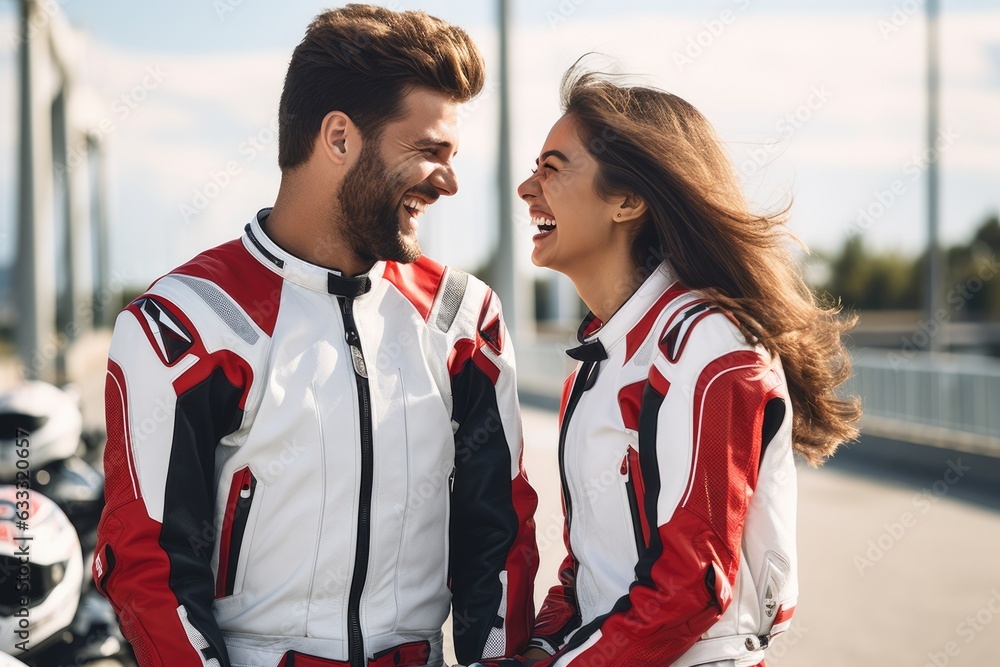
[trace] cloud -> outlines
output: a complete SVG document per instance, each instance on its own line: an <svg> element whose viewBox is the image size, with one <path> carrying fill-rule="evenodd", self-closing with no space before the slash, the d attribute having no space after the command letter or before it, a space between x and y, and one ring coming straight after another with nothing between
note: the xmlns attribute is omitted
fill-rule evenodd
<svg viewBox="0 0 1000 667"><path fill-rule="evenodd" d="M925 25L917 15L884 38L879 29L881 14L856 12L803 12L791 14L736 12L719 28L720 12L706 9L702 15L630 14L593 20L574 18L519 33L514 50L515 168L530 164L557 114L557 88L562 71L584 52L597 50L619 59L622 70L646 73L647 80L692 102L718 130L739 169L765 146L766 161L753 161L747 194L760 205L772 204L794 192L792 227L808 244L829 250L843 242L859 210L896 179L906 177L907 193L865 232L868 243L915 253L924 241L924 172L914 181L902 170L925 149ZM942 126L962 135L942 157L942 233L950 243L964 238L989 210L1000 207L1000 124L1000 86L996 86L1000 40L1000 10L949 13L942 19ZM827 102L808 108L816 87L830 91Z"/></svg>
<svg viewBox="0 0 1000 667"><path fill-rule="evenodd" d="M900 174L908 159L924 150L924 25L917 16L886 37L878 29L879 14L856 12L778 14L735 10L730 21L707 8L701 15L622 12L619 18L570 16L551 27L544 21L518 27L512 39L512 107L514 184L526 176L549 128L558 116L558 84L563 71L582 53L601 50L619 59L623 67L693 102L715 126L740 167L764 145L778 148L751 171L750 195L771 202L792 190L796 193L793 225L806 242L825 248L840 244L857 209ZM114 261L145 283L203 248L236 236L258 207L272 204L279 180L276 139L267 132L273 121L290 50L193 55L114 48L84 36L80 50L84 78L93 91L87 113L92 121L110 120L107 142L113 154L114 204ZM1000 183L1000 56L1000 10L946 14L942 24L942 124L961 136L942 158L945 174L971 174L964 181L943 177L943 227L955 239L979 222L968 213L996 208L999 188L971 187L962 183ZM498 96L493 88L464 113L459 161L461 193L433 207L421 232L430 255L469 268L482 263L495 237ZM874 244L914 250L920 245L922 181L914 181L905 201L887 212L865 236ZM3 95L0 149L9 157L15 150L14 102ZM526 269L531 244L522 204L514 201L520 260ZM487 56L491 82L497 79L495 34L474 34ZM0 195L8 202L14 190L12 161L0 156ZM14 89L14 53L0 53L0 79ZM12 229L13 206L0 208L1 228ZM0 16L0 35L8 34L13 25L9 16ZM827 90L826 100L817 103L816 90ZM184 218L184 205L198 210Z"/></svg>

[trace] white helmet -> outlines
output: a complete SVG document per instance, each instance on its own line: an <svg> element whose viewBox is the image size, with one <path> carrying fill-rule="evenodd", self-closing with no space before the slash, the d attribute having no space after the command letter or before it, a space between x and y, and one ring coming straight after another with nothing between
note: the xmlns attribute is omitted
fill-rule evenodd
<svg viewBox="0 0 1000 667"><path fill-rule="evenodd" d="M0 652L15 654L38 647L70 625L74 617L80 600L83 577L83 564L79 540L72 524L56 504L40 493L29 492L25 509L23 493L14 486L4 485L0 487Z"/></svg>
<svg viewBox="0 0 1000 667"><path fill-rule="evenodd" d="M19 459L30 461L30 469L38 469L53 461L69 458L75 454L80 443L82 428L82 415L76 399L68 393L48 383L37 381L29 381L0 394L0 480L11 482L16 478ZM16 438L18 430L26 432L28 444L26 448ZM18 449L27 450L27 457L18 457Z"/></svg>

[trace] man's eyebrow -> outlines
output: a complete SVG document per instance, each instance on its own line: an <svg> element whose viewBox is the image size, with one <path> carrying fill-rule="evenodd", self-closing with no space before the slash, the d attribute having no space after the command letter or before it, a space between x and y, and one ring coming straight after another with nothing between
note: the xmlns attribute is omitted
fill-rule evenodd
<svg viewBox="0 0 1000 667"><path fill-rule="evenodd" d="M454 147L450 141L437 139L432 137L425 137L415 141L415 145L422 148L431 147L449 149L453 149Z"/></svg>

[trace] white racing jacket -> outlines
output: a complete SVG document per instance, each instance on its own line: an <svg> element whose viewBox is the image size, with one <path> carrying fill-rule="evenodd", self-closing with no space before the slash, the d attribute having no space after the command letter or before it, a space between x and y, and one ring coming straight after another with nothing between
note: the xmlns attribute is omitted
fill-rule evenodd
<svg viewBox="0 0 1000 667"><path fill-rule="evenodd" d="M555 655L537 667L642 667L675 665L734 664L739 667L761 664L770 638L788 627L796 599L795 532L796 477L791 446L792 414L781 363L746 342L733 319L675 281L663 263L605 325L589 317L580 330L581 345L568 353L581 362L565 384L560 415L560 456L568 554L538 616L531 644Z"/></svg>
<svg viewBox="0 0 1000 667"><path fill-rule="evenodd" d="M522 650L528 639L533 615L531 595L537 561L532 518L536 500L521 467L521 430L512 353L496 296L478 279L423 258L409 265L379 261L367 275L349 279L287 254L263 233L267 208L248 224L243 237L205 252L159 280L119 315L112 342L107 380L106 505L93 572L99 589L110 599L143 667L321 665L396 667L442 664L441 627L453 603L456 653L463 663Z"/></svg>

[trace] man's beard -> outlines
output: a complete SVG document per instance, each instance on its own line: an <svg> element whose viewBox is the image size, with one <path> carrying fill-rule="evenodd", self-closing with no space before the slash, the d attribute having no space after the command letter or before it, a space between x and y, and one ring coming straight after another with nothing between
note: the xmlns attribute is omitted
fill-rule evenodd
<svg viewBox="0 0 1000 667"><path fill-rule="evenodd" d="M418 240L406 236L401 232L400 225L401 188L403 184L398 175L389 173L385 163L378 154L378 147L370 142L362 151L357 163L346 176L338 195L341 216L340 225L342 234L358 258L365 262L389 260L405 263L413 262L421 256Z"/></svg>

